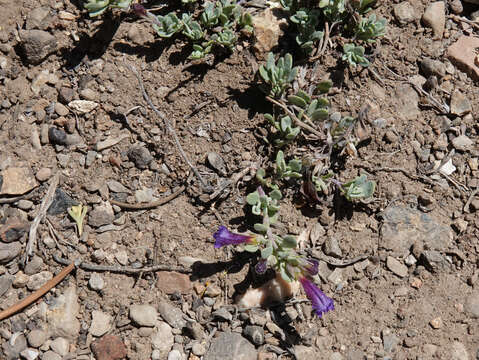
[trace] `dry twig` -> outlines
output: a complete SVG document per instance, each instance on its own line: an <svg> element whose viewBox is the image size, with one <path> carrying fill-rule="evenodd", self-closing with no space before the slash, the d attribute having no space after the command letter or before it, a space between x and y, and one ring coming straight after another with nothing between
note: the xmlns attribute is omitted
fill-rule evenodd
<svg viewBox="0 0 479 360"><path fill-rule="evenodd" d="M148 267L139 268L111 266L97 265L92 264L83 262L79 262L77 266L81 269L87 271L106 272L117 273L130 274L130 275L143 273L147 273L161 271L174 271L186 274L191 273L191 270L179 266L161 265L155 265ZM53 254L53 258L57 263L62 264L69 264L70 261L62 258L55 254Z"/></svg>
<svg viewBox="0 0 479 360"><path fill-rule="evenodd" d="M205 182L198 171L194 166L189 160L180 143L176 132L170 122L166 117L153 103L151 99L147 93L144 86L141 76L134 66L130 65L126 65L130 70L136 77L139 83L140 88L143 96L145 100L151 108L160 118L164 123L169 133L172 135L175 142L178 150L180 154L183 159L194 173L200 182L202 186L204 191L209 193L212 192L212 187Z"/></svg>
<svg viewBox="0 0 479 360"><path fill-rule="evenodd" d="M449 17L448 18L452 19L457 22L463 22L468 24L477 29L479 29L479 22L470 20L466 18L451 14L447 16Z"/></svg>
<svg viewBox="0 0 479 360"><path fill-rule="evenodd" d="M154 208L162 205L174 199L185 190L185 186L181 186L177 191L156 201L148 203L131 204L117 201L115 200L109 200L112 205L116 205L123 209L132 210L144 210Z"/></svg>
<svg viewBox="0 0 479 360"><path fill-rule="evenodd" d="M44 295L64 279L75 267L75 263L67 261L65 265L68 265L58 274L46 283L38 290L28 296L16 304L1 312L0 313L0 321L14 314L28 306Z"/></svg>
<svg viewBox="0 0 479 360"><path fill-rule="evenodd" d="M320 138L323 138L324 136L323 134L309 125L298 119L296 115L291 111L289 109L285 104L274 99L268 96L267 95L266 99L276 105L280 107L292 118L296 125L312 133Z"/></svg>
<svg viewBox="0 0 479 360"><path fill-rule="evenodd" d="M45 216L48 209L52 203L54 198L56 188L58 187L60 173L58 172L52 179L50 184L46 195L42 202L39 210L36 216L31 225L29 233L29 239L26 246L26 250L24 262L26 264L28 260L33 254L34 249L36 244L36 235L37 229L40 223Z"/></svg>

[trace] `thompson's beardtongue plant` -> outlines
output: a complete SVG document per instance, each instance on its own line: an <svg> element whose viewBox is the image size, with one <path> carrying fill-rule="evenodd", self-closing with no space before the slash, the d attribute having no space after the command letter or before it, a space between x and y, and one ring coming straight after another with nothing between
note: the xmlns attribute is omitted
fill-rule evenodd
<svg viewBox="0 0 479 360"><path fill-rule="evenodd" d="M263 221L254 225L255 230L260 234L245 235L231 232L225 226L220 226L213 236L215 240L215 249L227 245L235 245L244 244L244 250L256 254L259 250L260 258L254 268L257 274L264 274L269 267L279 273L284 280L289 282L296 281L300 282L312 304L316 314L321 318L322 314L334 309L333 300L325 295L314 283L313 277L318 274L318 262L313 259L307 258L297 253L295 249L297 245L295 237L288 235L279 236L274 234L271 225L277 221L279 207L276 202L281 198L281 193L276 188L268 196L259 186L256 191L248 196L247 201L252 207L253 213L263 217Z"/></svg>

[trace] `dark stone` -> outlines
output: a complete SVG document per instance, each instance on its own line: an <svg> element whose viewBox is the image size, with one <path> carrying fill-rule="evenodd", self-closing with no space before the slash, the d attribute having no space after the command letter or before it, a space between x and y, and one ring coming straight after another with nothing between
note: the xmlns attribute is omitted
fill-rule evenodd
<svg viewBox="0 0 479 360"><path fill-rule="evenodd" d="M208 351L204 356L204 360L222 360L226 359L245 360L257 360L257 353L253 345L239 334L235 333L227 332L221 334L213 340Z"/></svg>
<svg viewBox="0 0 479 360"><path fill-rule="evenodd" d="M74 96L74 90L68 87L61 87L58 94L58 99L61 103L66 104L67 104L73 100Z"/></svg>
<svg viewBox="0 0 479 360"><path fill-rule="evenodd" d="M150 153L146 148L141 146L136 146L138 147L133 147L129 149L127 154L130 161L132 161L138 169L146 169L153 159L152 155Z"/></svg>
<svg viewBox="0 0 479 360"><path fill-rule="evenodd" d="M61 214L67 212L67 209L72 206L77 205L79 205L77 201L73 199L62 190L58 187L55 192L54 199L47 212L48 215L56 215Z"/></svg>
<svg viewBox="0 0 479 360"><path fill-rule="evenodd" d="M56 51L57 47L57 41L55 37L49 33L45 31L39 30L24 30L20 31L21 45L23 52L25 56L25 60L29 63L34 64L39 64L48 56L52 53Z"/></svg>
<svg viewBox="0 0 479 360"><path fill-rule="evenodd" d="M50 127L48 133L49 140L51 144L58 145L67 145L67 136L66 132L62 130L55 127Z"/></svg>
<svg viewBox="0 0 479 360"><path fill-rule="evenodd" d="M6 222L8 223L0 227L0 240L6 243L8 243L19 240L29 229L30 225L17 220L14 220Z"/></svg>
<svg viewBox="0 0 479 360"><path fill-rule="evenodd" d="M262 327L258 326L249 325L245 327L243 331L243 335L247 338L255 345L259 346L263 344L264 342L264 331Z"/></svg>
<svg viewBox="0 0 479 360"><path fill-rule="evenodd" d="M12 344L11 341L4 341L2 345L2 349L5 357L3 358L2 356L2 359L9 360L15 360L20 359L20 352L21 352L27 348L27 342L26 338L23 334L19 334L14 340Z"/></svg>

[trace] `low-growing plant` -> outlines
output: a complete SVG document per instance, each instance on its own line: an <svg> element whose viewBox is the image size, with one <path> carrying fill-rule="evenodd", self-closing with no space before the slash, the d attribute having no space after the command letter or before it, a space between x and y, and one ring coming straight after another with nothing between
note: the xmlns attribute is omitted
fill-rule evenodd
<svg viewBox="0 0 479 360"><path fill-rule="evenodd" d="M276 63L273 53L269 52L266 65L261 65L259 69L259 74L267 86L263 86L263 90L273 98L281 98L286 90L291 84L296 77L298 69L293 66L293 62L291 54L287 53L284 57L280 57Z"/></svg>
<svg viewBox="0 0 479 360"><path fill-rule="evenodd" d="M368 67L370 65L370 61L365 57L365 49L363 46L352 44L354 43L347 43L349 44L344 44L343 49L343 53L342 60L346 61L350 65L354 67L360 65L364 67Z"/></svg>
<svg viewBox="0 0 479 360"><path fill-rule="evenodd" d="M215 249L223 246L244 244L244 250L253 253L258 253L259 259L255 267L256 273L263 274L270 268L280 274L283 279L288 282L299 281L302 285L316 315L320 317L326 312L334 310L334 302L319 289L312 278L318 273L318 264L316 260L304 257L296 252L297 242L295 237L290 235L276 235L271 225L278 220L278 207L277 203L271 208L272 201L280 200L280 194L278 190L273 190L268 197L260 186L259 186L256 191L248 195L247 201L252 207L253 214L262 216L263 221L253 225L256 233L249 235L230 232L226 227L221 226L213 236L215 240ZM275 200L272 200L274 194Z"/></svg>
<svg viewBox="0 0 479 360"><path fill-rule="evenodd" d="M302 167L302 164L300 160L294 159L290 160L286 164L283 151L279 150L277 154L275 164L276 162L276 172L278 179L300 178L302 176L300 172Z"/></svg>
<svg viewBox="0 0 479 360"><path fill-rule="evenodd" d="M132 0L89 0L83 5L88 11L90 17L95 17L100 15L109 9L119 8L122 9L129 9Z"/></svg>
<svg viewBox="0 0 479 360"><path fill-rule="evenodd" d="M305 8L303 8L290 17L290 20L296 25L298 30L298 34L296 37L296 41L297 43L305 53L309 54L313 51L315 42L320 40L324 36L324 32L317 30L317 25L318 27L320 13L319 10L314 9L312 10Z"/></svg>
<svg viewBox="0 0 479 360"><path fill-rule="evenodd" d="M377 19L375 14L371 14L368 18L362 18L358 24L355 31L355 37L356 39L365 41L369 43L374 43L378 37L384 36L387 22L385 18Z"/></svg>

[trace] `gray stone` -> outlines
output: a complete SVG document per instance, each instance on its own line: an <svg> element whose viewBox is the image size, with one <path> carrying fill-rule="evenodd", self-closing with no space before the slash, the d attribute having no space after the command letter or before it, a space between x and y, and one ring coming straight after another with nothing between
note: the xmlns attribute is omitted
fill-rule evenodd
<svg viewBox="0 0 479 360"><path fill-rule="evenodd" d="M52 336L61 337L72 340L76 340L79 334L80 328L80 323L77 317L79 310L78 295L77 297L76 286L72 285L66 289L62 295L60 295L51 301L51 305L47 311L46 318L49 325L50 332Z"/></svg>
<svg viewBox="0 0 479 360"><path fill-rule="evenodd" d="M93 151L88 151L85 160L85 165L87 168L91 166L95 160L97 155L97 152Z"/></svg>
<svg viewBox="0 0 479 360"><path fill-rule="evenodd" d="M264 331L262 327L259 326L249 325L243 328L243 335L247 338L255 345L259 346L263 344L265 339L264 335Z"/></svg>
<svg viewBox="0 0 479 360"><path fill-rule="evenodd" d="M80 91L80 97L83 99L93 101L98 99L98 95L94 90L87 88Z"/></svg>
<svg viewBox="0 0 479 360"><path fill-rule="evenodd" d="M44 59L52 53L56 51L57 47L57 43L56 38L52 35L45 31L39 30L20 30L21 45L27 62L33 64L37 64L41 63Z"/></svg>
<svg viewBox="0 0 479 360"><path fill-rule="evenodd" d="M51 177L52 173L52 170L49 168L41 168L35 175L37 180L41 182L43 182L47 180Z"/></svg>
<svg viewBox="0 0 479 360"><path fill-rule="evenodd" d="M27 339L28 343L31 347L36 348L40 347L46 341L48 337L48 334L44 331L40 329L34 329L27 335Z"/></svg>
<svg viewBox="0 0 479 360"><path fill-rule="evenodd" d="M88 284L91 289L95 291L99 291L103 289L105 284L105 283L101 275L96 272L93 272L90 277Z"/></svg>
<svg viewBox="0 0 479 360"><path fill-rule="evenodd" d="M51 18L50 13L50 9L47 5L43 7L39 7L32 10L28 15L25 25L25 29L29 30L33 29L37 29L44 30L48 27L48 19Z"/></svg>
<svg viewBox="0 0 479 360"><path fill-rule="evenodd" d="M343 254L338 242L338 240L334 237L330 237L328 236L325 241L323 245L324 253L327 255L332 256L337 258L341 258Z"/></svg>
<svg viewBox="0 0 479 360"><path fill-rule="evenodd" d="M144 304L138 305L140 304L135 304L130 306L129 311L129 315L131 320L139 326L143 326L154 327L157 322L157 311L153 306Z"/></svg>
<svg viewBox="0 0 479 360"><path fill-rule="evenodd" d="M344 279L343 278L343 269L339 268L335 268L335 270L328 276L327 280L331 283L336 286L342 283L343 283Z"/></svg>
<svg viewBox="0 0 479 360"><path fill-rule="evenodd" d="M386 262L386 264L389 270L400 277L404 277L408 275L408 270L406 266L393 257L389 256L388 255Z"/></svg>
<svg viewBox="0 0 479 360"><path fill-rule="evenodd" d="M212 341L211 345L204 357L204 360L222 360L226 359L245 360L257 360L257 353L253 345L239 334L228 332L224 332Z"/></svg>
<svg viewBox="0 0 479 360"><path fill-rule="evenodd" d="M34 255L31 260L27 263L24 269L24 273L28 275L32 275L37 273L41 271L44 265L42 258L36 255Z"/></svg>
<svg viewBox="0 0 479 360"><path fill-rule="evenodd" d="M68 354L70 345L68 340L62 337L58 337L50 343L50 347L53 351L61 356L64 356Z"/></svg>
<svg viewBox="0 0 479 360"><path fill-rule="evenodd" d="M221 307L221 308L213 312L212 315L215 318L224 321L231 321L233 317L232 318L232 314L223 307Z"/></svg>
<svg viewBox="0 0 479 360"><path fill-rule="evenodd" d="M39 353L37 350L29 348L27 348L20 353L21 357L21 359L28 360L36 360L39 354Z"/></svg>
<svg viewBox="0 0 479 360"><path fill-rule="evenodd" d="M189 334L191 334L192 338L196 340L202 340L206 335L206 334L203 328L198 322L194 321L189 321L186 325L187 331L188 329Z"/></svg>
<svg viewBox="0 0 479 360"><path fill-rule="evenodd" d="M207 156L207 159L210 166L217 171L220 175L225 176L226 176L227 172L226 171L226 166L224 161L222 158L219 154L214 152L210 152Z"/></svg>
<svg viewBox="0 0 479 360"><path fill-rule="evenodd" d="M113 319L110 315L100 311L94 310L92 313L92 319L89 331L93 336L97 336L98 337L103 335L107 333L111 328L111 326Z"/></svg>
<svg viewBox="0 0 479 360"><path fill-rule="evenodd" d="M479 319L479 291L476 290L471 294L466 297L464 307L466 313L471 317L475 319Z"/></svg>
<svg viewBox="0 0 479 360"><path fill-rule="evenodd" d="M452 140L452 144L455 149L461 151L467 151L471 149L474 143L470 138L465 135L460 135L458 136Z"/></svg>
<svg viewBox="0 0 479 360"><path fill-rule="evenodd" d="M162 318L172 327L177 329L181 329L186 326L186 322L183 318L183 314L182 311L165 301L161 301L158 306L158 310Z"/></svg>
<svg viewBox="0 0 479 360"><path fill-rule="evenodd" d="M166 358L172 347L174 343L174 337L172 332L172 328L165 322L160 321L157 327L157 331L152 335L151 342L152 348L159 351L162 359Z"/></svg>
<svg viewBox="0 0 479 360"><path fill-rule="evenodd" d="M470 102L466 95L461 92L462 91L455 89L451 96L450 107L450 113L458 116L462 116L472 111L472 107Z"/></svg>
<svg viewBox="0 0 479 360"><path fill-rule="evenodd" d="M424 74L428 77L432 75L436 75L439 78L443 78L446 74L446 66L440 61L427 58L421 61L421 68Z"/></svg>
<svg viewBox="0 0 479 360"><path fill-rule="evenodd" d="M47 271L44 271L31 275L26 285L29 290L34 291L38 290L39 289L47 282L53 278L53 274L51 272Z"/></svg>
<svg viewBox="0 0 479 360"><path fill-rule="evenodd" d="M437 272L440 270L445 270L449 268L450 264L444 256L439 252L435 250L428 250L423 252L422 257L425 264L428 269L433 272Z"/></svg>
<svg viewBox="0 0 479 360"><path fill-rule="evenodd" d="M127 250L121 250L116 253L115 254L115 258L118 262L119 263L124 266L128 264L128 255L126 251Z"/></svg>
<svg viewBox="0 0 479 360"><path fill-rule="evenodd" d="M414 9L411 4L410 5L408 1L405 1L398 4L394 5L394 15L398 21L402 24L406 24L412 22L416 20L416 13Z"/></svg>
<svg viewBox="0 0 479 360"><path fill-rule="evenodd" d="M379 244L381 248L391 251L393 256L403 256L408 254L411 247L416 242L423 245L429 249L440 250L446 249L452 241L453 235L452 229L448 226L438 223L428 215L417 210L405 207L393 206L389 206L382 214L384 220L380 232L381 240Z"/></svg>
<svg viewBox="0 0 479 360"><path fill-rule="evenodd" d="M342 360L345 358L341 355L342 354L338 352L334 352L330 355L329 360Z"/></svg>
<svg viewBox="0 0 479 360"><path fill-rule="evenodd" d="M107 180L107 185L110 191L114 192L115 193L128 193L131 191L119 182L115 180L109 180L108 182Z"/></svg>
<svg viewBox="0 0 479 360"><path fill-rule="evenodd" d="M112 223L115 218L113 208L109 202L104 202L101 204L95 206L88 216L88 225L95 227L99 227L103 225L108 225Z"/></svg>
<svg viewBox="0 0 479 360"><path fill-rule="evenodd" d="M42 360L62 360L62 357L58 354L50 350L42 354Z"/></svg>
<svg viewBox="0 0 479 360"><path fill-rule="evenodd" d="M426 8L424 13L422 17L424 24L432 28L435 38L442 38L444 32L445 26L445 5L444 1L438 1L429 4Z"/></svg>
<svg viewBox="0 0 479 360"><path fill-rule="evenodd" d="M0 297L1 297L9 290L12 285L14 278L14 277L8 274L6 274L1 276L0 277Z"/></svg>
<svg viewBox="0 0 479 360"><path fill-rule="evenodd" d="M352 350L348 352L347 356L347 360L364 360L365 358L365 354L363 351L359 350ZM386 357L385 357L381 360L391 360L390 358Z"/></svg>
<svg viewBox="0 0 479 360"><path fill-rule="evenodd" d="M33 202L29 200L22 199L17 202L17 207L22 210L26 211L30 210L33 206Z"/></svg>
<svg viewBox="0 0 479 360"><path fill-rule="evenodd" d="M145 147L141 146L137 146L129 149L127 154L130 161L132 161L138 169L146 169L153 159L153 158L150 153Z"/></svg>
<svg viewBox="0 0 479 360"><path fill-rule="evenodd" d="M16 360L20 357L20 353L27 348L27 343L26 339L24 335L20 333L15 333L8 341L4 341L1 346L6 360Z"/></svg>
<svg viewBox="0 0 479 360"><path fill-rule="evenodd" d="M1 243L0 241L0 264L8 263L8 262L17 257L20 253L22 249L22 245L18 242L6 243Z"/></svg>

